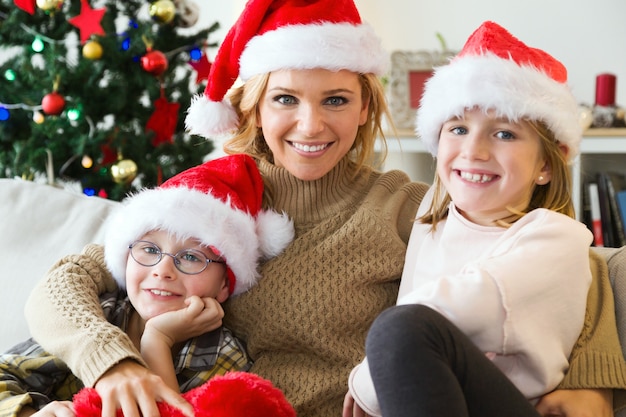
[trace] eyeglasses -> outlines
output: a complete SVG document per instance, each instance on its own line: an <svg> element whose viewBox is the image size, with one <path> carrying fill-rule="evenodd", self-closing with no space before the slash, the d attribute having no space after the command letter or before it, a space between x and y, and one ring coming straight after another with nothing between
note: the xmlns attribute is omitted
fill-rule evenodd
<svg viewBox="0 0 626 417"><path fill-rule="evenodd" d="M163 258L163 254L172 257L175 266L181 273L192 275L198 274L204 271L210 263L215 263L226 264L221 260L209 259L203 252L193 249L184 249L174 254L163 252L156 244L146 241L136 241L129 245L129 250L132 257L138 264L147 267L157 265Z"/></svg>

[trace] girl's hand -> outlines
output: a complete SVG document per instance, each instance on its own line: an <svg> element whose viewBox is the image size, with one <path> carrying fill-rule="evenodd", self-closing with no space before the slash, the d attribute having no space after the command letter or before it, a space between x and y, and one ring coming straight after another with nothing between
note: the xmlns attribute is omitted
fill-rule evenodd
<svg viewBox="0 0 626 417"><path fill-rule="evenodd" d="M162 379L141 365L131 360L124 360L116 365L104 374L96 383L94 387L102 399L102 412L101 417L116 417L116 410L121 409L125 417L160 417L156 402L161 401L166 402L182 411L185 416L194 417L193 407L176 391L168 387Z"/></svg>
<svg viewBox="0 0 626 417"><path fill-rule="evenodd" d="M197 296L192 296L185 300L186 308L161 314L148 320L144 333L155 331L170 339L170 348L174 343L183 342L192 338L216 329L222 325L222 320L224 312L220 303L216 300L212 298L201 298Z"/></svg>
<svg viewBox="0 0 626 417"><path fill-rule="evenodd" d="M537 411L544 417L613 417L613 391L609 389L559 389L543 396L536 406Z"/></svg>

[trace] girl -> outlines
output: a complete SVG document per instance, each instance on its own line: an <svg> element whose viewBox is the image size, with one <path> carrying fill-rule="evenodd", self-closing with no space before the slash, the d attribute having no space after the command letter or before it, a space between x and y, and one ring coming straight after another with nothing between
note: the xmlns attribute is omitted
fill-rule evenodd
<svg viewBox="0 0 626 417"><path fill-rule="evenodd" d="M487 21L472 34L460 54L447 66L440 68L427 84L418 115L418 133L437 160L435 183L422 203L410 240L396 307L387 310L375 321L366 341L367 361L353 370L349 384L355 400L369 415L400 416L538 416L533 406L541 396L555 389L563 378L573 346L583 327L588 289L592 279L588 254L593 235L574 218L568 162L576 156L581 137L576 102L566 85L566 71L562 64L542 51L527 47L497 24ZM367 362L375 390L370 385Z"/></svg>

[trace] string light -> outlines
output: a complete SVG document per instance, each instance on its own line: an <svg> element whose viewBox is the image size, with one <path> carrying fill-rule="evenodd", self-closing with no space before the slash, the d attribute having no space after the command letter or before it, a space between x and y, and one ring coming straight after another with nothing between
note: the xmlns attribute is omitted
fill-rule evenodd
<svg viewBox="0 0 626 417"><path fill-rule="evenodd" d="M83 189L83 193L88 196L92 196L96 195L96 190L93 188L87 187Z"/></svg>
<svg viewBox="0 0 626 417"><path fill-rule="evenodd" d="M81 114L80 110L73 108L74 109L69 109L66 114L69 120L74 121L78 120L80 118Z"/></svg>
<svg viewBox="0 0 626 417"><path fill-rule="evenodd" d="M5 121L9 119L10 115L10 113L8 109L4 107L0 107L0 121Z"/></svg>
<svg viewBox="0 0 626 417"><path fill-rule="evenodd" d="M34 52L41 53L44 49L45 45L42 39L38 36L36 36L31 45L31 47Z"/></svg>
<svg viewBox="0 0 626 417"><path fill-rule="evenodd" d="M41 112L37 111L36 110L33 114L33 121L37 124L41 124L45 121L45 117Z"/></svg>
<svg viewBox="0 0 626 417"><path fill-rule="evenodd" d="M202 51L198 47L191 49L189 53L190 55L190 59L194 61L201 59L202 55Z"/></svg>
<svg viewBox="0 0 626 417"><path fill-rule="evenodd" d="M4 74L5 79L12 82L13 81L17 78L16 77L15 71L14 71L11 69L7 69Z"/></svg>

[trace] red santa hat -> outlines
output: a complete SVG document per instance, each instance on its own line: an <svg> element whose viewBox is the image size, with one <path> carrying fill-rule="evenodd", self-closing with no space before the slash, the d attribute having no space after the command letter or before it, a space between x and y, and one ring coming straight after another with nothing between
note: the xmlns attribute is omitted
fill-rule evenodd
<svg viewBox="0 0 626 417"><path fill-rule="evenodd" d="M254 160L246 155L232 155L210 161L185 171L173 177L157 188L144 190L125 199L108 220L104 242L106 262L113 276L121 287L125 288L125 276L129 245L149 231L158 230L170 232L180 239L195 238L200 240L202 244L214 248L226 262L229 279L230 295L236 295L246 291L256 283L259 277L257 269L258 261L275 256L281 252L293 238L294 232L293 225L286 215L269 210L262 210L263 181Z"/></svg>
<svg viewBox="0 0 626 417"><path fill-rule="evenodd" d="M434 75L427 81L417 114L416 132L431 153L436 156L440 131L443 123L452 117L462 115L464 110L475 106L487 110L494 110L498 116L515 121L522 119L541 120L554 133L557 140L569 148L568 158L571 162L579 151L582 133L578 117L578 105L567 84L567 70L558 60L541 50L527 46L496 23L487 21L482 24L468 39L461 52L447 65L435 69Z"/></svg>
<svg viewBox="0 0 626 417"><path fill-rule="evenodd" d="M388 55L382 48L380 40L371 27L362 21L353 0L249 0L239 18L226 36L212 65L204 94L194 97L186 118L186 127L190 133L210 138L236 129L239 124L237 113L225 96L238 77L245 81L253 76L283 69L308 69L321 68L337 71L345 69L360 73L385 74L389 61Z"/></svg>

